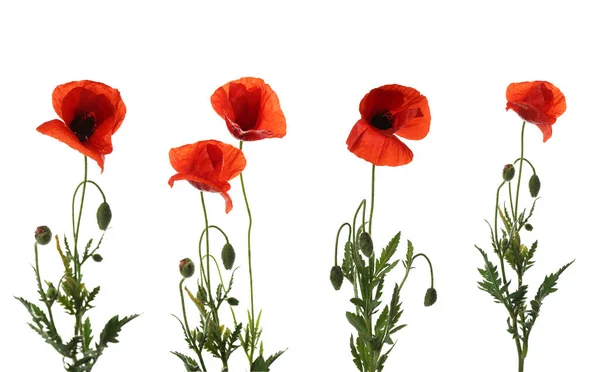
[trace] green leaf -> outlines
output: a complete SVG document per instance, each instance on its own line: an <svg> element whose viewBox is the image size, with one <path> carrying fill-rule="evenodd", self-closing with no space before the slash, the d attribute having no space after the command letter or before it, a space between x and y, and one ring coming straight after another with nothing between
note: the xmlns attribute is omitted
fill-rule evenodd
<svg viewBox="0 0 600 372"><path fill-rule="evenodd" d="M359 371L363 371L361 358L355 346L354 342L353 335L351 335L350 342L351 353L353 357L353 360L356 366Z"/></svg>
<svg viewBox="0 0 600 372"><path fill-rule="evenodd" d="M365 308L365 305L363 300L355 297L355 298L350 299L350 302L359 307L363 309Z"/></svg>
<svg viewBox="0 0 600 372"><path fill-rule="evenodd" d="M171 351L171 353L175 355L183 362L186 369L186 372L196 372L201 371L201 370L197 362L192 358L181 353Z"/></svg>
<svg viewBox="0 0 600 372"><path fill-rule="evenodd" d="M526 296L528 287L527 285L522 285L522 286L518 288L515 292L511 293L508 295L508 299L513 306L511 306L515 309L520 309L524 307L525 305Z"/></svg>
<svg viewBox="0 0 600 372"><path fill-rule="evenodd" d="M88 310L94 307L94 306L91 305L91 303L95 298L98 294L100 290L100 289L99 285L92 290L92 291L87 294L84 307L86 311L87 310Z"/></svg>
<svg viewBox="0 0 600 372"><path fill-rule="evenodd" d="M475 246L479 251L482 255L484 259L485 265L483 269L478 269L484 280L478 283L480 289L492 295L497 303L505 303L505 301L503 293L505 288L503 287L496 267L489 261L486 253L479 247Z"/></svg>
<svg viewBox="0 0 600 372"><path fill-rule="evenodd" d="M375 276L379 277L381 272L395 253L399 244L400 239L401 235L401 232L398 232L390 241L386 247L382 250L380 257L376 262L375 269Z"/></svg>
<svg viewBox="0 0 600 372"><path fill-rule="evenodd" d="M342 263L342 269L345 277L354 285L354 265L352 257L352 243L349 241L345 243L344 256Z"/></svg>
<svg viewBox="0 0 600 372"><path fill-rule="evenodd" d="M537 249L538 241L535 241L527 252L527 253L524 258L524 267L523 272L527 271L528 269L532 267L535 262L534 260L533 262L533 257Z"/></svg>
<svg viewBox="0 0 600 372"><path fill-rule="evenodd" d="M259 355L253 362L251 367L251 371L255 372L269 372L269 366L265 360L264 359L262 355Z"/></svg>
<svg viewBox="0 0 600 372"><path fill-rule="evenodd" d="M364 319L351 312L346 312L346 317L350 324L358 331L359 335L364 334L368 334L368 330L366 325Z"/></svg>
<svg viewBox="0 0 600 372"><path fill-rule="evenodd" d="M382 312L380 314L376 322L375 327L375 333L383 335L388 318L389 314L389 307L386 305Z"/></svg>
<svg viewBox="0 0 600 372"><path fill-rule="evenodd" d="M92 339L92 332L90 319L91 318L87 317L83 325L82 334L83 338L83 342L84 348L85 350L89 349Z"/></svg>
<svg viewBox="0 0 600 372"><path fill-rule="evenodd" d="M559 269L556 273L553 273L545 277L544 281L540 286L534 299L530 302L531 308L528 312L529 319L526 324L526 328L528 329L528 334L540 313L540 309L544 299L549 295L557 291L557 282L560 276L574 261L574 260Z"/></svg>
<svg viewBox="0 0 600 372"><path fill-rule="evenodd" d="M123 326L132 320L138 317L140 314L133 314L135 315L128 316L121 319L116 315L109 320L102 331L100 335L99 343L96 348L100 350L101 349L108 347L108 343L118 343L117 337Z"/></svg>

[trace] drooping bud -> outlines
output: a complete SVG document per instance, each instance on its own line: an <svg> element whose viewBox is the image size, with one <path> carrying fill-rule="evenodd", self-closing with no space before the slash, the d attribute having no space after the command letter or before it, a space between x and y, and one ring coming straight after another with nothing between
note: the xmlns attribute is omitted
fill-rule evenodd
<svg viewBox="0 0 600 372"><path fill-rule="evenodd" d="M514 177L515 173L515 169L513 165L514 164L508 164L504 166L502 174L503 179L507 182L511 181Z"/></svg>
<svg viewBox="0 0 600 372"><path fill-rule="evenodd" d="M96 262L102 262L103 258L100 254L94 254L93 256L92 254L92 259Z"/></svg>
<svg viewBox="0 0 600 372"><path fill-rule="evenodd" d="M233 266L235 259L236 255L234 249L230 243L226 243L223 247L222 249L221 256L223 264L225 268L225 269L230 270Z"/></svg>
<svg viewBox="0 0 600 372"><path fill-rule="evenodd" d="M236 300L238 299L232 297L228 297L227 300L228 304L232 306L237 306L239 304L239 300Z"/></svg>
<svg viewBox="0 0 600 372"><path fill-rule="evenodd" d="M104 202L99 205L96 216L98 225L98 226L100 230L105 231L107 228L112 218L112 213L109 204L105 202Z"/></svg>
<svg viewBox="0 0 600 372"><path fill-rule="evenodd" d="M341 267L336 265L337 266L333 266L330 272L330 280L333 286L336 291L340 289L342 285L344 277L343 274Z"/></svg>
<svg viewBox="0 0 600 372"><path fill-rule="evenodd" d="M527 223L524 226L525 230L530 231L534 230L533 229L533 226L531 224Z"/></svg>
<svg viewBox="0 0 600 372"><path fill-rule="evenodd" d="M533 175L532 175L529 181L529 190L532 197L537 197L537 194L538 196L540 190L541 184L539 177L535 174Z"/></svg>
<svg viewBox="0 0 600 372"><path fill-rule="evenodd" d="M424 306L428 307L434 304L437 300L437 290L436 292L435 288L432 287L427 289L424 300Z"/></svg>
<svg viewBox="0 0 600 372"><path fill-rule="evenodd" d="M370 257L373 253L373 241L368 232L363 231L359 236L359 238L358 245L360 250L365 256Z"/></svg>
<svg viewBox="0 0 600 372"><path fill-rule="evenodd" d="M179 268L181 275L185 278L189 278L194 275L195 270L195 266L192 260L188 258L184 258L186 259L181 260L179 264Z"/></svg>
<svg viewBox="0 0 600 372"><path fill-rule="evenodd" d="M35 233L35 239L37 243L41 245L45 245L49 243L52 237L52 233L49 227L48 227L44 225L36 228Z"/></svg>

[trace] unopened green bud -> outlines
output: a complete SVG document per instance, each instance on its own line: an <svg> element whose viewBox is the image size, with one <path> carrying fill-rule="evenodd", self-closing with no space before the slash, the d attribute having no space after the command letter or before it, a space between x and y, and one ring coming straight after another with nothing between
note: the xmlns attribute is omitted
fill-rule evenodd
<svg viewBox="0 0 600 372"><path fill-rule="evenodd" d="M105 231L107 228L112 218L112 213L109 204L105 202L102 202L98 208L97 213L97 220L98 226L100 230Z"/></svg>
<svg viewBox="0 0 600 372"><path fill-rule="evenodd" d="M515 169L513 165L514 164L508 164L504 166L502 174L503 179L507 182L511 181L514 177L515 173Z"/></svg>
<svg viewBox="0 0 600 372"><path fill-rule="evenodd" d="M428 307L434 304L437 300L437 290L436 292L435 288L432 287L427 289L424 300L424 306Z"/></svg>
<svg viewBox="0 0 600 372"><path fill-rule="evenodd" d="M94 254L93 256L92 254L92 259L96 262L102 262L103 258L100 254Z"/></svg>
<svg viewBox="0 0 600 372"><path fill-rule="evenodd" d="M530 231L534 230L533 229L533 226L531 224L527 223L524 226L525 230Z"/></svg>
<svg viewBox="0 0 600 372"><path fill-rule="evenodd" d="M52 233L49 227L48 227L44 225L36 228L35 233L35 239L37 243L41 245L45 245L49 243L52 237Z"/></svg>
<svg viewBox="0 0 600 372"><path fill-rule="evenodd" d="M188 258L184 258L186 259L181 260L179 264L179 268L181 275L185 278L189 278L194 275L195 270L195 266L192 260Z"/></svg>
<svg viewBox="0 0 600 372"><path fill-rule="evenodd" d="M344 277L343 274L341 267L336 265L332 267L330 274L330 280L333 286L336 291L340 289L342 285Z"/></svg>
<svg viewBox="0 0 600 372"><path fill-rule="evenodd" d="M52 283L50 283L47 291L46 294L47 299L51 302L52 302L56 299L57 293L56 289Z"/></svg>
<svg viewBox="0 0 600 372"><path fill-rule="evenodd" d="M223 264L225 268L225 269L229 270L233 267L235 260L236 255L233 247L230 243L226 243L223 247L222 249L221 256Z"/></svg>
<svg viewBox="0 0 600 372"><path fill-rule="evenodd" d="M363 231L359 236L359 240L358 244L359 248L364 255L368 257L372 256L373 250L373 242L371 238L369 233Z"/></svg>
<svg viewBox="0 0 600 372"><path fill-rule="evenodd" d="M538 196L540 190L541 184L539 177L535 174L533 175L532 175L529 181L529 190L532 197L537 197L537 194Z"/></svg>
<svg viewBox="0 0 600 372"><path fill-rule="evenodd" d="M230 297L228 297L227 300L228 304L232 306L236 306L240 303L239 302L236 298Z"/></svg>

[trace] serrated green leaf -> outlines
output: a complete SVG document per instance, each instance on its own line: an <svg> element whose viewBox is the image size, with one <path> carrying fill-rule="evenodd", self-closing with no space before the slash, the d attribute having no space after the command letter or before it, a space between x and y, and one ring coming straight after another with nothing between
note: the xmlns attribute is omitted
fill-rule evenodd
<svg viewBox="0 0 600 372"><path fill-rule="evenodd" d="M380 257L376 262L375 269L375 276L378 277L389 261L395 253L399 244L401 236L401 232L398 232L390 241L386 247L382 250Z"/></svg>
<svg viewBox="0 0 600 372"><path fill-rule="evenodd" d="M351 353L353 357L353 360L356 366L359 371L363 371L361 358L360 357L359 352L358 352L354 343L353 335L351 335L350 342Z"/></svg>
<svg viewBox="0 0 600 372"><path fill-rule="evenodd" d="M118 343L117 337L123 326L132 320L138 317L140 314L133 314L135 315L127 316L121 319L116 315L109 320L100 334L100 338L96 348L100 350L101 349L108 347L108 343Z"/></svg>
<svg viewBox="0 0 600 372"><path fill-rule="evenodd" d="M352 298L351 297L350 302L359 307L363 309L365 308L365 305L363 300L359 298Z"/></svg>
<svg viewBox="0 0 600 372"><path fill-rule="evenodd" d="M478 269L484 280L478 283L480 289L488 293L493 296L496 302L501 303L505 303L504 294L503 296L504 289L497 270L497 267L490 262L486 253L479 247L475 246L483 256L485 265L483 269Z"/></svg>
<svg viewBox="0 0 600 372"><path fill-rule="evenodd" d="M366 325L364 319L351 312L346 312L346 317L350 324L358 331L359 335L362 334L368 334L368 330Z"/></svg>
<svg viewBox="0 0 600 372"><path fill-rule="evenodd" d="M90 319L91 318L87 317L83 324L82 333L83 340L84 350L88 350L90 346L92 339L92 331Z"/></svg>
<svg viewBox="0 0 600 372"><path fill-rule="evenodd" d="M178 357L184 364L185 368L186 368L186 372L197 372L201 371L201 370L197 362L192 358L181 353L171 351L171 353Z"/></svg>

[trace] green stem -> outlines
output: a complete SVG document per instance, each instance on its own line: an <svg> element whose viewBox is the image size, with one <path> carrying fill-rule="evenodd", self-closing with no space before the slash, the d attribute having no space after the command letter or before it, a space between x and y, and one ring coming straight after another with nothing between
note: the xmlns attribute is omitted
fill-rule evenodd
<svg viewBox="0 0 600 372"><path fill-rule="evenodd" d="M202 367L202 371L206 371L206 369L201 353L202 350L198 348L196 341L192 336L189 326L185 304L183 292L183 283L185 280L185 278L182 278L179 284L179 288L181 303L182 311L184 320L184 324L187 335L187 337L191 344L194 351L198 357Z"/></svg>
<svg viewBox="0 0 600 372"><path fill-rule="evenodd" d="M434 277L432 264L430 260L427 255L423 253L419 253L419 254L413 256L412 263L417 257L421 257L425 258L428 263L430 270L430 275L431 283L430 287L433 288L434 288Z"/></svg>
<svg viewBox="0 0 600 372"><path fill-rule="evenodd" d="M243 173L240 173L240 178L242 190L248 216L249 221L248 225L247 240L247 247L248 267L250 288L251 318L251 322L250 329L254 336L255 332L255 317L254 302L253 279L252 265L251 242L252 216L251 211L248 200L244 182ZM254 352L257 345L253 344L250 351L249 361L252 365ZM240 141L239 148L241 151L243 147L243 141ZM259 341L253 337L254 341Z"/></svg>
<svg viewBox="0 0 600 372"><path fill-rule="evenodd" d="M532 170L533 174L537 174L536 173L535 169L533 165L528 159L524 158L522 158L523 161L527 162L530 166ZM516 161L522 160L519 158L517 159L512 163L515 164L518 162Z"/></svg>
<svg viewBox="0 0 600 372"><path fill-rule="evenodd" d="M338 230L336 237L335 248L334 266L338 266L337 257L338 248L339 238L341 232L345 225L346 226L349 228L348 241L350 241L351 237L352 228L349 223L345 222L347 223L342 224Z"/></svg>
<svg viewBox="0 0 600 372"><path fill-rule="evenodd" d="M202 206L205 222L206 227L204 231L206 231L206 282L209 299L210 303L212 303L211 283L210 278L210 271L209 258L210 254L209 235L209 226L206 207L202 190L200 193ZM199 251L200 262L202 262L203 257L200 248Z"/></svg>
<svg viewBox="0 0 600 372"><path fill-rule="evenodd" d="M43 301L47 308L49 314L50 322L53 330L56 334L56 328L53 317L53 312L52 314L50 303L42 286L41 281L41 276L39 267L38 246L37 241L35 244L34 242L35 264L36 278L39 290ZM58 294L60 287L60 281L57 290L56 288Z"/></svg>
<svg viewBox="0 0 600 372"><path fill-rule="evenodd" d="M376 167L373 163L372 167L371 188L371 204L369 220L369 235L371 235L372 230L372 226L374 207L375 187L375 171Z"/></svg>
<svg viewBox="0 0 600 372"><path fill-rule="evenodd" d="M85 196L87 183L88 167L87 156L84 156L84 177L80 203L76 226L74 232L74 271L75 279L76 283L80 284L81 278L81 266L79 262L78 247L78 243L81 220ZM81 323L81 319L83 315L83 310L78 308L75 315L76 319L74 330L74 335L79 337L82 326ZM75 197L77 192L77 188L73 196L72 209L74 209ZM73 212L72 214L72 221L75 220Z"/></svg>
<svg viewBox="0 0 600 372"><path fill-rule="evenodd" d="M524 134L526 121L523 121L521 133L521 145L520 152L521 150L520 157L519 170L518 177L516 195L515 201L514 220L514 224L517 225L518 209L519 196L520 192L520 187L522 175L522 170L524 154Z"/></svg>
<svg viewBox="0 0 600 372"><path fill-rule="evenodd" d="M79 210L76 227L74 222L75 218L74 211L75 199L79 186L76 189L73 195L72 206L72 220L74 229L73 233L74 237L74 273L76 282L80 277L80 272L78 250L78 242L80 226L85 195L86 191L87 177L88 170L87 161L87 156L84 156L84 180L82 181L83 185Z"/></svg>

